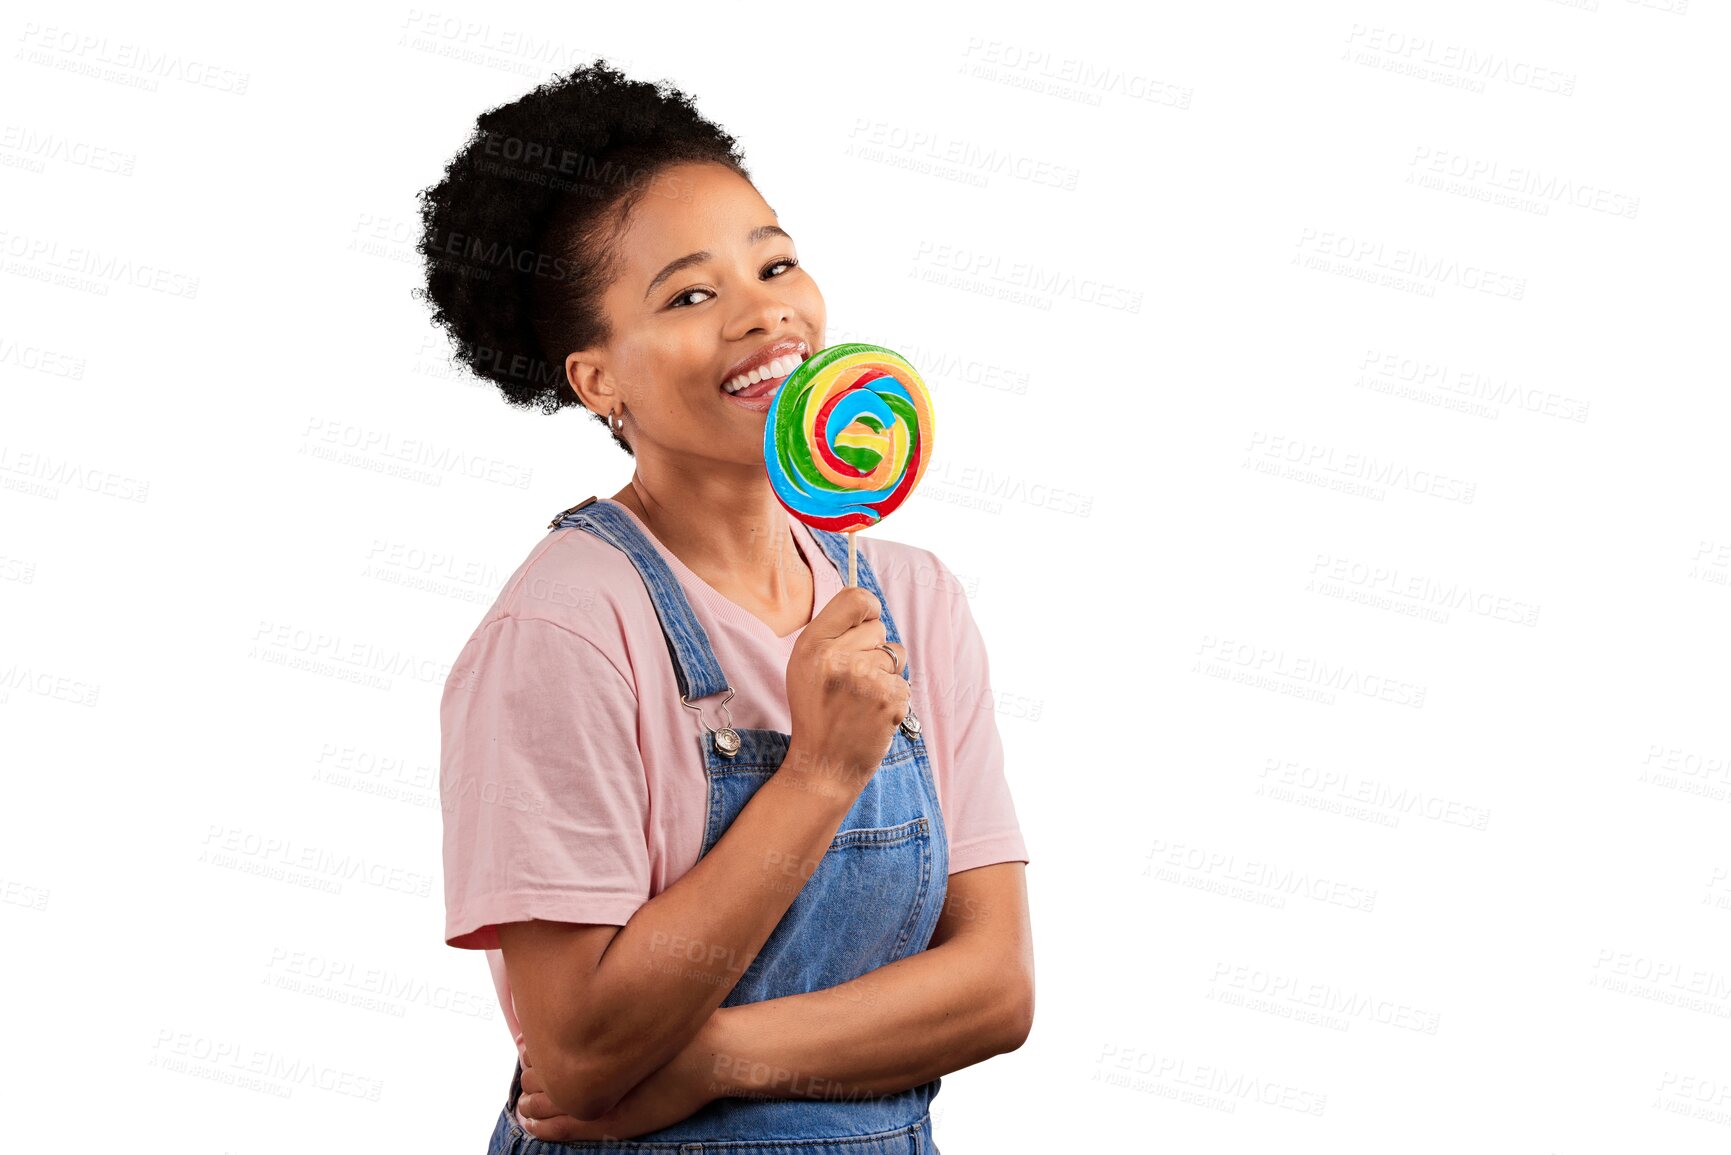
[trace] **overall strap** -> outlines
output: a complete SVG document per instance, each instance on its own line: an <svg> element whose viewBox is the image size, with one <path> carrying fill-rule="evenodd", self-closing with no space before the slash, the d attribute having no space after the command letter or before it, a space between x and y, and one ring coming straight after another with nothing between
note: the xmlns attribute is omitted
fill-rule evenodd
<svg viewBox="0 0 1731 1155"><path fill-rule="evenodd" d="M859 585L877 596L881 605L880 619L884 625L888 642L902 643L891 611L873 570L863 551L855 544L855 561ZM848 562L847 534L807 527L835 565L845 581ZM911 656L902 673L904 679L911 679Z"/></svg>
<svg viewBox="0 0 1731 1155"><path fill-rule="evenodd" d="M577 527L609 543L627 554L645 583L663 630L681 694L689 702L730 689L712 649L706 633L694 613L680 583L655 546L628 515L608 503L593 497L563 512L549 523L549 530Z"/></svg>

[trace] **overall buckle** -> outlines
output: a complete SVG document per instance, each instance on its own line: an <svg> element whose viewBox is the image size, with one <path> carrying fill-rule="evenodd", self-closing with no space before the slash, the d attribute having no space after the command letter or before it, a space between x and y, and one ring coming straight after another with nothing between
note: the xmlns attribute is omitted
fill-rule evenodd
<svg viewBox="0 0 1731 1155"><path fill-rule="evenodd" d="M592 496L587 499L563 511L554 517L548 524L549 529L557 528L558 524L567 516L580 510L597 501L598 496Z"/></svg>
<svg viewBox="0 0 1731 1155"><path fill-rule="evenodd" d="M726 704L735 696L735 692L730 686L726 687L726 697L720 702L720 708L724 716L724 726L718 730L711 727L703 717L701 708L688 700L686 694L679 697L683 706L697 713L702 728L713 736L712 740L718 752L724 757L730 758L737 754L741 747L741 738L731 723L731 713Z"/></svg>

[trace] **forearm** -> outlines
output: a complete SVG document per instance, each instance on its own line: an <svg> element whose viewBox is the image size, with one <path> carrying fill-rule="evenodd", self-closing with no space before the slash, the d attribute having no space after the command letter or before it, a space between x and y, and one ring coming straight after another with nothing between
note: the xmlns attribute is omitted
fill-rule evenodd
<svg viewBox="0 0 1731 1155"><path fill-rule="evenodd" d="M608 946L592 980L589 1012L574 1050L587 1061L582 1065L615 1101L686 1048L740 979L796 897L806 878L802 866L821 859L856 797L837 787L835 777L785 764L761 786L707 854L676 882L639 909ZM803 756L791 750L790 763Z"/></svg>
<svg viewBox="0 0 1731 1155"><path fill-rule="evenodd" d="M952 942L911 955L833 988L718 1009L708 1090L711 1095L825 1099L881 1096L908 1089L1019 1046L1025 1031L1025 1004L992 955L972 944Z"/></svg>

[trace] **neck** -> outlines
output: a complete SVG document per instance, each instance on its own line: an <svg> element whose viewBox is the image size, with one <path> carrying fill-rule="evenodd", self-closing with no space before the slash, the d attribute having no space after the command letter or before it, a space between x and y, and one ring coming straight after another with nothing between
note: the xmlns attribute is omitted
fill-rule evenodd
<svg viewBox="0 0 1731 1155"><path fill-rule="evenodd" d="M685 475L663 481L645 475L640 465L629 483L611 499L629 508L667 549L696 574L717 589L739 591L763 606L803 607L810 604L811 573L796 546L788 516L764 476L715 474Z"/></svg>

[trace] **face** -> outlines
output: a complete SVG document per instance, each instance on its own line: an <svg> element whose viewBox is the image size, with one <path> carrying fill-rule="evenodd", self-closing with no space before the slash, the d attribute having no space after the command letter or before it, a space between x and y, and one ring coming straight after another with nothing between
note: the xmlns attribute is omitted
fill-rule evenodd
<svg viewBox="0 0 1731 1155"><path fill-rule="evenodd" d="M779 228L775 214L748 180L718 164L692 163L668 168L639 200L617 241L618 267L602 301L613 332L608 344L569 354L565 368L573 388L591 411L604 414L624 404L626 438L641 465L700 469L705 462L761 468L763 431L771 396L794 364L822 348L826 309L817 284L798 262L793 239ZM736 394L724 388L742 366L753 366L774 354L758 379Z"/></svg>

